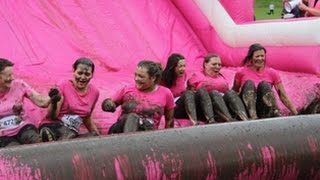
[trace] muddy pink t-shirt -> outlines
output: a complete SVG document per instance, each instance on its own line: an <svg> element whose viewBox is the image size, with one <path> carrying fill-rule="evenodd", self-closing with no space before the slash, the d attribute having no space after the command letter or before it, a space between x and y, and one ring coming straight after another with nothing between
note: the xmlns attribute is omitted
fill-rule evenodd
<svg viewBox="0 0 320 180"><path fill-rule="evenodd" d="M9 116L14 115L12 108L16 103L22 103L24 102L24 98L30 98L31 94L32 94L33 90L27 83L22 80L13 80L10 88L8 92L0 93L0 118L8 117ZM22 120L19 124L8 126L4 129L0 129L0 136L13 136L17 134L20 130L20 129L29 124L32 124L27 117L23 111L22 114ZM1 121L0 123L5 123L0 120Z"/></svg>
<svg viewBox="0 0 320 180"><path fill-rule="evenodd" d="M75 88L71 80L67 80L58 84L58 88L64 98L58 117L59 121L66 114L74 115L78 115L82 118L86 118L91 116L93 110L99 97L99 91L94 85L90 84L88 84L88 88L86 93L82 94L79 93ZM42 123L42 124L47 123L54 122L46 119Z"/></svg>
<svg viewBox="0 0 320 180"><path fill-rule="evenodd" d="M168 88L159 85L155 91L146 93L138 90L135 86L125 87L117 93L111 98L116 104L121 105L122 109L121 114L130 113L135 113L139 115L144 118L149 118L153 119L154 123L154 129L158 129L158 128L162 115L164 115L165 110L169 110L174 109L175 105L173 96L171 92Z"/></svg>
<svg viewBox="0 0 320 180"><path fill-rule="evenodd" d="M217 76L212 76L206 75L202 72L197 72L193 74L188 81L188 83L191 87L196 89L197 90L198 90L203 87L207 89L207 91L217 90L218 91L222 93L224 93L229 90L229 87L226 78L221 74L220 74Z"/></svg>
<svg viewBox="0 0 320 180"><path fill-rule="evenodd" d="M176 83L170 88L169 88L172 93L174 97L178 97L182 95L186 90L186 84L187 76L185 73L183 76L179 76L176 80Z"/></svg>
<svg viewBox="0 0 320 180"><path fill-rule="evenodd" d="M281 80L278 72L272 68L268 67L265 67L263 71L259 72L255 71L248 67L245 67L238 71L235 76L235 80L238 82L240 82L241 86L242 87L244 83L248 80L252 80L254 82L256 89L260 82L264 80L264 81L268 82L271 86L271 87L281 82Z"/></svg>

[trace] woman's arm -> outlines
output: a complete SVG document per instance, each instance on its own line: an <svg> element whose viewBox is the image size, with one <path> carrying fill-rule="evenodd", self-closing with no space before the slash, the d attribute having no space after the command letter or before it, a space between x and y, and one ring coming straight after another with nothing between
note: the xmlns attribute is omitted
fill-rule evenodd
<svg viewBox="0 0 320 180"><path fill-rule="evenodd" d="M32 91L29 98L33 103L39 107L45 108L49 106L50 102L50 97L48 96L43 96L39 94L39 93L34 90L32 90Z"/></svg>
<svg viewBox="0 0 320 180"><path fill-rule="evenodd" d="M320 16L320 9L318 9L306 6L304 3L300 3L299 5L299 9L306 12L306 16L311 15L316 16Z"/></svg>
<svg viewBox="0 0 320 180"><path fill-rule="evenodd" d="M240 87L241 86L240 82L235 79L233 83L233 87L232 88L235 92L239 93Z"/></svg>
<svg viewBox="0 0 320 180"><path fill-rule="evenodd" d="M290 110L293 115L297 115L298 113L295 106L294 105L290 99L287 95L287 93L286 93L283 85L281 82L275 85L275 87L276 89L280 99L285 106Z"/></svg>
<svg viewBox="0 0 320 180"><path fill-rule="evenodd" d="M52 120L55 120L59 114L60 112L61 107L64 100L64 96L62 95L61 94L61 99L57 102L51 102L48 108L48 112L47 117L48 117ZM56 103L56 107L55 105L54 103Z"/></svg>
<svg viewBox="0 0 320 180"><path fill-rule="evenodd" d="M174 126L174 117L173 119L174 113L174 109L169 109L171 110L165 110L165 128L173 128Z"/></svg>
<svg viewBox="0 0 320 180"><path fill-rule="evenodd" d="M87 129L90 133L97 133L95 134L99 135L99 132L94 122L91 117L87 117L89 118L85 118L83 122Z"/></svg>

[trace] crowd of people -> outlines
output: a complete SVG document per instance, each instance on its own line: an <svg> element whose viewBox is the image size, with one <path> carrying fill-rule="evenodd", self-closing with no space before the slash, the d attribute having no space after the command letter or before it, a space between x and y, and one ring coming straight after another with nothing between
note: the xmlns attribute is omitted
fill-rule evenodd
<svg viewBox="0 0 320 180"><path fill-rule="evenodd" d="M163 70L161 64L148 60L143 60L138 63L134 75L134 84L126 86L110 97L105 97L101 105L102 110L109 113L115 112L117 107L121 107L120 114L116 122L109 129L108 134L154 130L158 129L162 116L165 120L165 128L174 128L174 119L182 118L191 120L192 125L198 125L200 121L207 124L275 117L281 116L272 87L276 90L281 101L290 111L292 115L297 115L298 111L290 99L286 92L279 74L276 70L266 65L266 50L261 44L254 44L249 47L248 53L243 61L243 67L235 74L233 86L231 87L225 77L220 71L222 67L222 60L219 55L211 53L204 57L202 69L189 75L186 71L186 60L183 55L176 53L171 54L168 58L165 68ZM71 139L79 137L88 137L100 135L91 114L96 107L100 92L90 81L93 77L95 66L92 60L88 58L78 58L73 65L73 78L65 80L49 90L47 95L42 95L21 79L14 79L13 72L13 63L9 60L0 58L0 148L22 144L28 144ZM41 108L47 108L47 114L37 128L25 114L24 109L24 98L30 99L32 103ZM320 113L320 99L313 102L316 109L309 112ZM79 130L82 124L89 132L81 135Z"/></svg>

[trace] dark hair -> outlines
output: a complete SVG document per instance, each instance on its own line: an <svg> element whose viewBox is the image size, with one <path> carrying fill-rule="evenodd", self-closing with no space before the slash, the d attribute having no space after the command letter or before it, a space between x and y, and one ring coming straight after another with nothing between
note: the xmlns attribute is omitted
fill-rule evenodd
<svg viewBox="0 0 320 180"><path fill-rule="evenodd" d="M15 64L10 61L6 59L2 58L0 58L0 72L1 72L7 67L11 67Z"/></svg>
<svg viewBox="0 0 320 180"><path fill-rule="evenodd" d="M177 67L179 61L183 59L185 59L185 57L180 54L176 53L172 53L168 58L166 66L162 73L162 80L166 86L170 88L171 87L174 85L177 78L177 76L175 72L175 68Z"/></svg>
<svg viewBox="0 0 320 180"><path fill-rule="evenodd" d="M155 77L156 79L155 78L155 83L159 83L161 79L162 73L162 68L160 63L156 63L152 61L148 60L143 60L139 62L137 66L140 67L146 68L147 70L148 75L151 77Z"/></svg>
<svg viewBox="0 0 320 180"><path fill-rule="evenodd" d="M91 59L84 57L82 57L78 59L74 62L73 67L74 72L77 68L79 64L87 65L87 66L91 67L92 71L92 75L94 72L95 66Z"/></svg>
<svg viewBox="0 0 320 180"><path fill-rule="evenodd" d="M266 50L261 44L255 43L256 44L252 44L249 48L248 52L245 58L243 59L242 64L242 65L246 65L253 57L254 52L255 52L259 50L263 50L266 54L267 51Z"/></svg>
<svg viewBox="0 0 320 180"><path fill-rule="evenodd" d="M215 57L220 58L220 56L216 54L212 53L210 53L204 57L203 67L205 70L205 64L209 62L211 58Z"/></svg>

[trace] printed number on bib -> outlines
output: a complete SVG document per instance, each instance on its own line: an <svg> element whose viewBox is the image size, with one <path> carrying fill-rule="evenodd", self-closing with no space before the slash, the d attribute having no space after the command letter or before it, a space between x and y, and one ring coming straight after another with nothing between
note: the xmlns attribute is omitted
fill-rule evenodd
<svg viewBox="0 0 320 180"><path fill-rule="evenodd" d="M62 118L62 123L63 121L64 125L73 130L77 132L79 131L80 125L81 125L83 121L81 117L78 115L71 115L67 114L69 115L64 115Z"/></svg>
<svg viewBox="0 0 320 180"><path fill-rule="evenodd" d="M15 115L10 115L12 116L7 116L0 119L0 129L5 129L14 127L19 125L21 121L21 118Z"/></svg>

